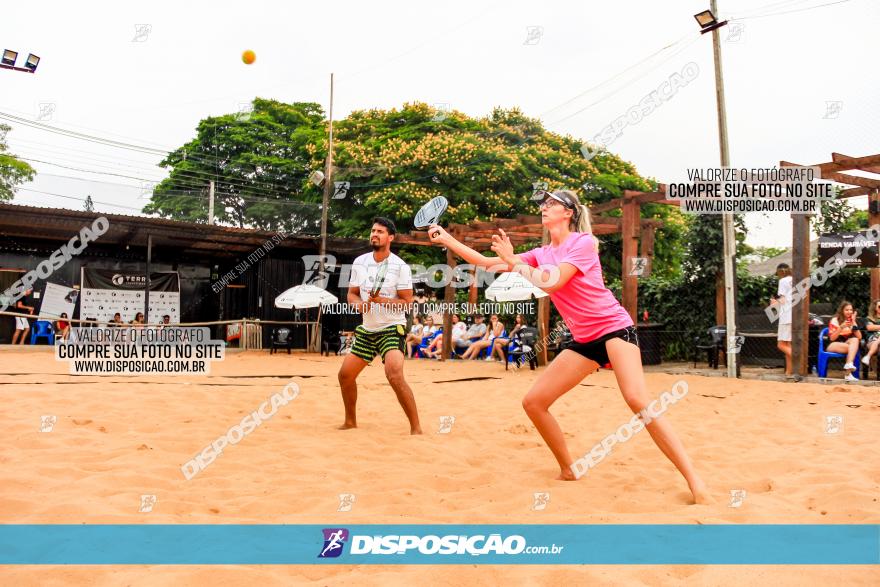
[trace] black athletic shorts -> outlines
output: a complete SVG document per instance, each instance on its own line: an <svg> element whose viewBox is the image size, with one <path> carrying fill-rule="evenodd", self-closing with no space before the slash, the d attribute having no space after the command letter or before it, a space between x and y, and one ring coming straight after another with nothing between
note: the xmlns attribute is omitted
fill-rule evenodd
<svg viewBox="0 0 880 587"><path fill-rule="evenodd" d="M597 339L590 341L581 343L576 341L565 347L567 350L571 350L581 355L598 363L600 367L610 363L605 342L614 338L619 338L638 346L638 338L636 329L633 325L604 335Z"/></svg>

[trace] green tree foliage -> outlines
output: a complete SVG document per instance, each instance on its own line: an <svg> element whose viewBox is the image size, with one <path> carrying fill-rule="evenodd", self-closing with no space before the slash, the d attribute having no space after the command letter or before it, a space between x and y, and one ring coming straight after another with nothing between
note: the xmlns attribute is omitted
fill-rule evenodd
<svg viewBox="0 0 880 587"><path fill-rule="evenodd" d="M171 169L170 176L157 185L150 203L144 207L143 212L191 222L207 222L209 180L215 180L215 218L217 222L264 229L317 233L320 216L321 190L307 180L311 170L322 169L327 147L326 126L321 106L311 103L283 104L272 100L254 99L252 112L244 116L240 113L207 118L200 122L194 139L171 153L159 165Z"/></svg>
<svg viewBox="0 0 880 587"><path fill-rule="evenodd" d="M443 223L460 223L538 213L532 200L533 184L543 182L551 189L574 189L586 205L599 203L622 196L624 190L656 190L656 182L639 175L633 165L604 150L588 161L581 152L582 141L546 131L538 120L526 117L518 110L495 109L489 116L476 119L457 112L441 112L420 102L397 109L356 111L334 125L334 182L350 182L344 198L329 201L330 235L361 237L368 232L373 217L381 215L394 219L400 232L409 232L415 211L431 198L443 194L450 202ZM158 185L144 212L201 223L207 220L207 180L214 178L217 222L243 226L317 233L322 191L307 179L311 171L323 168L327 146L327 127L320 107L315 104L285 104L256 98L250 116L227 115L207 118L198 125L196 138L169 155L161 164L171 169L170 177ZM668 276L679 271L687 219L671 206L644 205L643 216L665 220L655 239L655 273ZM608 274L620 274L620 238L609 234L600 249ZM412 247L411 260L427 265L444 260L440 250Z"/></svg>
<svg viewBox="0 0 880 587"><path fill-rule="evenodd" d="M331 216L336 234L359 237L374 215L393 217L401 231L410 230L413 214L429 199L442 194L451 202L443 222L465 223L497 217L507 218L538 212L532 199L533 184L544 182L551 189L568 188L577 191L583 204L595 204L622 196L624 190L654 190L657 182L639 176L634 166L605 151L588 162L580 152L582 141L546 131L537 120L526 117L518 110L495 109L489 116L475 120L458 112L440 113L424 103L406 104L402 109L357 111L336 126L339 141L336 162L339 167L337 179L352 184L346 201L332 203ZM685 220L677 210L662 205L645 205L644 213L668 222L657 232L654 269L662 273L678 271ZM603 237L602 256L608 274L620 274L620 237ZM438 260L438 251L423 251L417 255Z"/></svg>
<svg viewBox="0 0 880 587"><path fill-rule="evenodd" d="M508 111L497 109L488 117L476 120L454 111L439 121L437 111L424 104L407 104L402 109L357 111L336 126L340 143L336 161L341 170L337 179L351 182L351 190L344 214L334 215L334 225L339 235L360 236L370 217L379 214L393 218L406 230L419 207L433 197L443 195L450 201L444 221L462 223L474 220L536 212L536 205L530 200L534 182L546 182L551 189L564 188L578 189L586 181L592 179L599 188L584 196L585 203L604 201L620 194L623 189L651 189L652 183L638 175L633 166L606 152L589 161L580 154L580 141L545 131L537 120L527 118L517 110Z"/></svg>
<svg viewBox="0 0 880 587"><path fill-rule="evenodd" d="M817 234L845 232L862 230L868 227L868 215L866 210L857 210L850 205L846 199L836 199L831 201L823 201L821 205L820 214L811 219L812 228Z"/></svg>
<svg viewBox="0 0 880 587"><path fill-rule="evenodd" d="M0 201L8 201L13 199L15 187L25 182L33 180L36 171L27 163L18 159L8 151L8 145L6 141L6 136L11 127L4 124L0 124Z"/></svg>

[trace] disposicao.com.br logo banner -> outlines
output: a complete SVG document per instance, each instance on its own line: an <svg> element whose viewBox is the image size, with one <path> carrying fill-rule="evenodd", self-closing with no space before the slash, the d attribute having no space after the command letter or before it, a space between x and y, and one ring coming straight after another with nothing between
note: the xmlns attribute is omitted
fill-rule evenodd
<svg viewBox="0 0 880 587"><path fill-rule="evenodd" d="M579 525L575 524L513 525L347 525L179 525L145 524L105 525L58 524L22 525L0 524L0 565L9 564L198 564L203 565L246 564L604 564L880 564L880 525L735 524L703 525Z"/></svg>

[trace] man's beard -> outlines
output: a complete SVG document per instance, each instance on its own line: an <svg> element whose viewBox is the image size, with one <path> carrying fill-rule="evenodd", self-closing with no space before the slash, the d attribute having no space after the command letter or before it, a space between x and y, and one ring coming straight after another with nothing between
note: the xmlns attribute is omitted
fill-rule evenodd
<svg viewBox="0 0 880 587"><path fill-rule="evenodd" d="M384 249L384 245L379 244L379 241L371 241L370 245L373 250L374 251L378 251Z"/></svg>

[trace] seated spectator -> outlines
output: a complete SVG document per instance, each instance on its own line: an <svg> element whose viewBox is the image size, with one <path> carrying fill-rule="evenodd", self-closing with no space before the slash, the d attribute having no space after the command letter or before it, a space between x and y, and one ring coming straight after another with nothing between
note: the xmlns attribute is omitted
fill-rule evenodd
<svg viewBox="0 0 880 587"><path fill-rule="evenodd" d="M436 336L426 349L425 354L431 358L439 358L439 354L442 352L444 336L442 332ZM466 326L464 322L463 323L458 315L453 314L451 318L452 324L452 331L453 341L461 338L466 335Z"/></svg>
<svg viewBox="0 0 880 587"><path fill-rule="evenodd" d="M137 312L135 318L129 323L137 327L138 326L143 326L144 324L144 314L141 312Z"/></svg>
<svg viewBox="0 0 880 587"><path fill-rule="evenodd" d="M482 351L488 347L492 346L496 338L502 336L504 332L504 327L497 315L493 314L490 318L490 324L485 333L481 339L471 344L462 356L463 359L477 359ZM492 360L491 355L485 360Z"/></svg>
<svg viewBox="0 0 880 587"><path fill-rule="evenodd" d="M429 337L434 334L439 330L441 330L440 326L435 325L434 320L431 316L424 317L424 325L421 332L421 335L418 340L415 344L415 346L419 346L423 341L427 337Z"/></svg>
<svg viewBox="0 0 880 587"><path fill-rule="evenodd" d="M485 334L487 330L487 327L484 323L484 317L478 314L474 316L474 323L469 326L464 337L452 340L456 350L466 349L473 343L480 340Z"/></svg>
<svg viewBox="0 0 880 587"><path fill-rule="evenodd" d="M117 327L123 325L123 321L122 321L120 313L116 312L113 316L112 320L108 323L108 327Z"/></svg>
<svg viewBox="0 0 880 587"><path fill-rule="evenodd" d="M55 326L56 336L62 340L67 340L69 336L70 328L70 323L66 320L68 317L67 313L62 313L58 321L55 322Z"/></svg>
<svg viewBox="0 0 880 587"><path fill-rule="evenodd" d="M413 345L418 346L423 338L422 334L424 326L422 324L421 318L418 316L413 316L413 324L410 329L410 333L405 337L406 347L406 357L408 358L412 356L412 351Z"/></svg>
<svg viewBox="0 0 880 587"><path fill-rule="evenodd" d="M443 321L443 312L440 311L441 303L438 299L435 293L431 292L426 308L427 311L435 324L441 325Z"/></svg>
<svg viewBox="0 0 880 587"><path fill-rule="evenodd" d="M876 354L880 345L880 299L873 301L869 309L866 325L867 347L867 352L861 361L867 366L869 366L871 357Z"/></svg>
<svg viewBox="0 0 880 587"><path fill-rule="evenodd" d="M837 312L828 324L828 338L829 342L826 346L827 351L846 355L844 369L847 373L845 377L845 381L853 381L857 379L851 374L856 368L853 362L858 350L862 335L856 321L856 313L851 303L843 301L838 308Z"/></svg>
<svg viewBox="0 0 880 587"><path fill-rule="evenodd" d="M497 354L499 360L503 362L506 360L505 350L509 345L511 340L518 331L528 325L525 318L521 313L515 316L515 326L506 336L495 338L490 356L494 358Z"/></svg>
<svg viewBox="0 0 880 587"><path fill-rule="evenodd" d="M468 325L457 315L453 315L452 318L453 324L452 333L453 353L456 347L469 345L468 336Z"/></svg>

